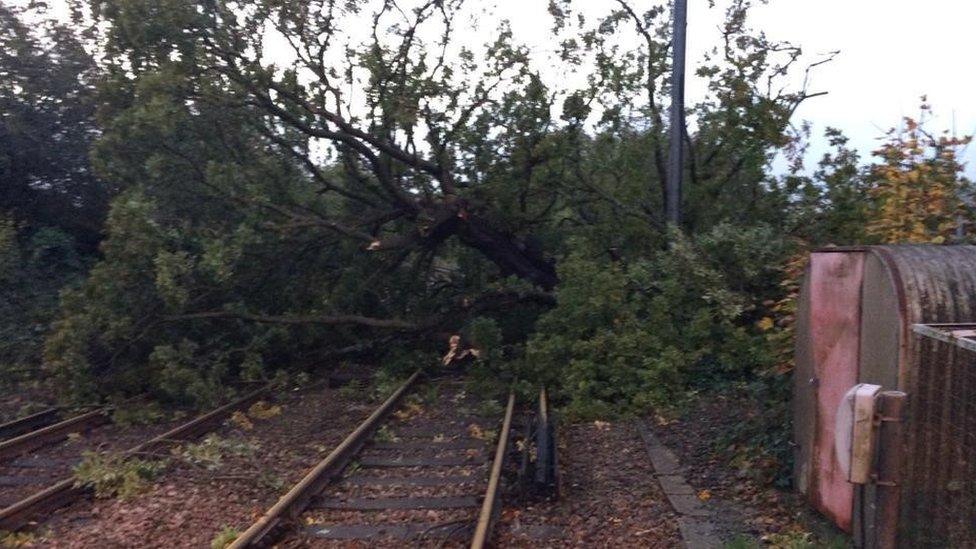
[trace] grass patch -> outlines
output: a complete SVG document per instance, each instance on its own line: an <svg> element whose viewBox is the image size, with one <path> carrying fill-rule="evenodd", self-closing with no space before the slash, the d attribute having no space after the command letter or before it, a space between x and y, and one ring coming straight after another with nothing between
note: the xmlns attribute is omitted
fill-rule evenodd
<svg viewBox="0 0 976 549"><path fill-rule="evenodd" d="M87 451L83 453L83 459L73 470L75 485L92 488L97 498L119 497L124 499L145 491L153 480L163 472L167 464L166 460L147 460L129 457L116 453L103 453Z"/></svg>
<svg viewBox="0 0 976 549"><path fill-rule="evenodd" d="M221 530L215 535L210 544L211 549L223 549L230 545L234 541L235 541L240 534L235 528L228 526L223 526Z"/></svg>
<svg viewBox="0 0 976 549"><path fill-rule="evenodd" d="M258 444L242 439L233 439L225 438L215 434L210 434L198 443L188 445L181 451L177 450L180 456L186 461L210 470L216 470L222 466L224 458L229 455L246 456L254 455L258 448Z"/></svg>

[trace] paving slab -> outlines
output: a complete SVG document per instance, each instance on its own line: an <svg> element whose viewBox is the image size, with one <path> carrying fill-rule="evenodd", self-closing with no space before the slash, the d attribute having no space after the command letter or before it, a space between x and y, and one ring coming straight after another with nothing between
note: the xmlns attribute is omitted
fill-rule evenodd
<svg viewBox="0 0 976 549"><path fill-rule="evenodd" d="M704 520L692 518L682 517L679 521L679 526L685 547L689 549L715 549L723 547L723 542L717 534L715 525L708 520Z"/></svg>
<svg viewBox="0 0 976 549"><path fill-rule="evenodd" d="M674 494L667 496L669 501L678 514L694 517L707 517L711 515L696 495L686 495Z"/></svg>
<svg viewBox="0 0 976 549"><path fill-rule="evenodd" d="M709 510L698 497L693 487L685 481L681 465L676 455L659 442L645 421L638 421L637 427L656 474L657 479L669 503L679 515L679 526L684 547L688 549L713 549L722 547L722 542L716 534L716 528L710 520L711 514Z"/></svg>
<svg viewBox="0 0 976 549"><path fill-rule="evenodd" d="M657 475L657 479L662 489L666 495L695 495L696 493L694 489L685 481L683 476L679 475Z"/></svg>
<svg viewBox="0 0 976 549"><path fill-rule="evenodd" d="M679 475L683 473L678 458L667 448L658 441L644 421L639 421L638 426L639 432L656 473L660 475Z"/></svg>

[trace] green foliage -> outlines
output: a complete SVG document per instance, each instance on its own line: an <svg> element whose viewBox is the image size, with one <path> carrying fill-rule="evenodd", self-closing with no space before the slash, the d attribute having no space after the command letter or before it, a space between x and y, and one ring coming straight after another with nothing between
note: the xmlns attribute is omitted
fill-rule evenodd
<svg viewBox="0 0 976 549"><path fill-rule="evenodd" d="M376 432L374 436L374 440L378 442L394 442L399 440L391 429L388 425L382 425Z"/></svg>
<svg viewBox="0 0 976 549"><path fill-rule="evenodd" d="M478 349L480 353L479 359L484 362L493 363L491 362L500 361L503 357L503 336L502 331L495 319L483 317L479 317L472 320L466 327L464 331L467 338L474 348Z"/></svg>
<svg viewBox="0 0 976 549"><path fill-rule="evenodd" d="M38 232L50 228L58 239L64 236L76 243L83 256L95 251L108 199L116 191L112 186L96 178L90 167L88 152L97 131L95 124L94 82L97 78L96 61L85 48L80 30L55 20L44 2L27 2L0 6L0 128L0 214L9 215Z"/></svg>
<svg viewBox="0 0 976 549"><path fill-rule="evenodd" d="M215 535L210 544L211 549L223 549L232 544L234 540L236 540L240 533L237 529L229 526L223 526L219 532Z"/></svg>
<svg viewBox="0 0 976 549"><path fill-rule="evenodd" d="M680 400L689 387L718 379L742 378L768 359L763 339L748 328L756 306L755 300L777 283L769 265L786 247L770 227L737 228L721 225L692 241L675 233L672 246L647 259L631 262L603 263L576 254L560 264L561 285L557 290L558 305L540 319L537 333L529 340L526 360L558 396L567 400L570 413L588 418L623 412L639 413Z"/></svg>
<svg viewBox="0 0 976 549"><path fill-rule="evenodd" d="M407 376L403 376L391 373L385 369L380 369L374 377L372 385L370 388L370 395L373 401L382 401L386 399L406 381Z"/></svg>
<svg viewBox="0 0 976 549"><path fill-rule="evenodd" d="M362 396L366 391L367 385L364 380L356 379L352 379L337 390L340 397L351 400Z"/></svg>
<svg viewBox="0 0 976 549"><path fill-rule="evenodd" d="M43 341L43 335L57 312L59 290L76 285L84 272L87 262L79 255L76 244L70 235L58 229L49 227L32 228L17 223L0 213L0 284L5 289L0 295L0 372L5 382L25 377L23 372L36 373Z"/></svg>
<svg viewBox="0 0 976 549"><path fill-rule="evenodd" d="M490 418L499 417L503 415L505 408L498 400L490 399L484 399L474 409L475 414L484 417Z"/></svg>
<svg viewBox="0 0 976 549"><path fill-rule="evenodd" d="M125 427L127 426L150 425L159 422L165 418L166 414L158 402L137 402L135 403L125 403L115 408L112 414L112 422L117 425Z"/></svg>
<svg viewBox="0 0 976 549"><path fill-rule="evenodd" d="M233 439L225 438L215 434L209 434L201 442L187 445L179 452L180 457L189 462L211 470L219 469L227 455L242 456L249 456L254 454L258 449L255 443L242 439Z"/></svg>
<svg viewBox="0 0 976 549"><path fill-rule="evenodd" d="M152 480L159 476L165 470L167 463L162 460L146 460L138 458L127 457L121 454L85 451L81 462L73 468L73 474L76 486L92 487L97 498L109 498L113 497L128 498L144 491Z"/></svg>
<svg viewBox="0 0 976 549"><path fill-rule="evenodd" d="M956 154L971 142L971 137L934 136L923 127L931 109L922 97L921 119L904 118L904 127L890 130L884 143L874 154L880 160L871 167L868 178L871 211L866 228L867 235L886 243L927 242L946 243L955 237L961 220L970 217L966 215L971 208L966 203L973 190L972 183L962 175L964 166Z"/></svg>
<svg viewBox="0 0 976 549"><path fill-rule="evenodd" d="M953 148L964 140L921 139L918 127L890 138L874 168L864 169L841 133L827 129L832 148L809 174L801 166L809 127L790 120L808 90L789 88L791 67L802 65L802 50L749 27L750 1L730 1L719 47L700 66L708 91L690 110L682 227L668 229L663 218L669 23L663 4L641 12L611 1L602 14L584 17L571 2L551 3L553 53L526 49L503 21L484 44L459 21L479 21L476 3L433 2L400 11L388 2L352 1L343 9L308 9L293 0L256 0L248 11L225 2L113 0L93 3L91 36L103 54L97 66L75 39L53 32L50 54L10 10L0 9L5 28L0 69L10 66L14 84L0 83L0 106L10 106L13 120L43 119L42 131L0 132L0 167L23 190L40 175L103 218L99 259L89 270L76 229L58 225L19 196L14 216L0 223L0 283L13 290L0 298L0 369L36 363L39 339L45 332L44 365L68 400L120 400L145 393L162 404L213 407L239 380L307 384L316 369L349 358L384 365L371 388L349 385L340 394L385 399L413 370L437 365L447 335L459 334L480 356L467 364L475 385L501 395L510 386L531 399L541 383L576 418L638 413L675 404L696 391L731 385L755 396L771 393L756 421L731 434L741 452L785 463L785 416L789 339L798 250L823 243L854 244L903 228L899 191L912 190L912 237L948 238L963 186ZM71 138L71 158L38 175L38 162L6 151L26 151L47 163L50 149L38 150L52 128ZM209 464L231 449L209 439L187 450ZM74 114L62 121L51 108L63 96L77 97ZM265 48L284 39L308 55L276 56ZM791 164L787 174L774 176L771 163L782 153ZM373 24L377 31L365 39L350 30ZM51 67L50 78L25 78ZM68 166L79 180L63 181Z"/></svg>
<svg viewBox="0 0 976 549"><path fill-rule="evenodd" d="M424 404L431 405L435 405L439 398L439 390L440 386L435 384L430 384L423 388L421 395L421 399Z"/></svg>
<svg viewBox="0 0 976 549"><path fill-rule="evenodd" d="M15 549L34 546L38 540L38 535L33 532L11 532L0 530L0 547L8 549Z"/></svg>

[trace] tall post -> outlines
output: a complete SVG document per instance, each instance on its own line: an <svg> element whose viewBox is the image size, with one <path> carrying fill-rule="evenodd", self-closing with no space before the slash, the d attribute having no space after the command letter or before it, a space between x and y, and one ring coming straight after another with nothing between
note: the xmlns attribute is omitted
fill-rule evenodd
<svg viewBox="0 0 976 549"><path fill-rule="evenodd" d="M898 522L900 510L900 497L902 478L902 468L904 457L904 425L908 395L899 391L886 391L881 393L879 405L880 413L880 428L878 446L876 505L875 531L869 547L873 549L894 549L897 545Z"/></svg>
<svg viewBox="0 0 976 549"><path fill-rule="evenodd" d="M666 213L669 223L678 226L681 219L681 191L683 172L683 142L685 128L684 110L685 61L687 14L687 0L673 0L672 65L669 152Z"/></svg>

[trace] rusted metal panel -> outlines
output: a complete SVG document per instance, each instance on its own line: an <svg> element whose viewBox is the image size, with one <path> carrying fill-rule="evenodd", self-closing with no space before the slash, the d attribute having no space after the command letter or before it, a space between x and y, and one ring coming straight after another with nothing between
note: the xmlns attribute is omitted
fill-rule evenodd
<svg viewBox="0 0 976 549"><path fill-rule="evenodd" d="M857 382L857 367L860 338L860 297L864 258L861 252L847 253L818 253L811 256L809 285L811 296L808 313L810 346L814 377L811 384L815 395L815 421L808 500L843 530L850 532L854 492L852 485L847 481L834 452L836 410L847 390Z"/></svg>
<svg viewBox="0 0 976 549"><path fill-rule="evenodd" d="M880 451L878 461L878 481L875 486L876 492L875 496L871 501L875 506L872 529L868 531L867 547L874 549L894 549L897 545L898 518L900 509L900 499L902 487L902 475L904 443L904 424L907 395L899 391L887 391L882 393L879 404L880 410L879 445Z"/></svg>

